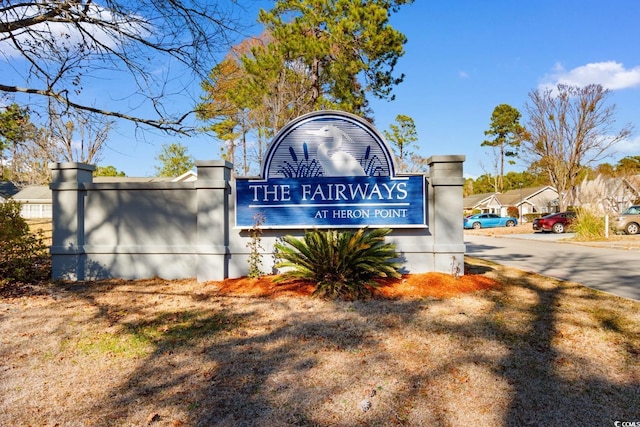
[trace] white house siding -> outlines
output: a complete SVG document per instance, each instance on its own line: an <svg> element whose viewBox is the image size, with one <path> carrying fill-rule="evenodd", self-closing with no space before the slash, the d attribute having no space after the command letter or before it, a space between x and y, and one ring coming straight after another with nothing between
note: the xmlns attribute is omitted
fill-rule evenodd
<svg viewBox="0 0 640 427"><path fill-rule="evenodd" d="M21 216L26 219L48 219L52 218L52 203L44 204L28 204L22 204L21 211Z"/></svg>
<svg viewBox="0 0 640 427"><path fill-rule="evenodd" d="M23 189L13 196L12 199L22 204L21 216L26 219L52 218L52 193L48 186L30 186Z"/></svg>
<svg viewBox="0 0 640 427"><path fill-rule="evenodd" d="M550 187L547 187L540 192L525 200L529 203L534 207L533 212L545 213L549 213L554 210L557 203L558 196L556 191Z"/></svg>

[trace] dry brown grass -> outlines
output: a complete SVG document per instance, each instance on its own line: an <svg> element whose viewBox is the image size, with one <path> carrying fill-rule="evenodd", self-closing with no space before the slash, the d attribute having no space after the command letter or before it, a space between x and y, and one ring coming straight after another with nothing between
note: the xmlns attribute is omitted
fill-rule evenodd
<svg viewBox="0 0 640 427"><path fill-rule="evenodd" d="M183 426L386 425L436 426L613 425L614 420L640 420L640 304L567 283L467 258L465 282L445 275L415 275L383 288L387 298L354 302L309 299L309 287L301 282L284 288L274 286L268 278L199 284L192 280L113 281L48 287L45 294L0 300L0 425L118 426L123 425Z"/></svg>
<svg viewBox="0 0 640 427"><path fill-rule="evenodd" d="M490 236L493 235L516 234L522 234L533 233L533 231L531 223L518 224L518 225L514 227L501 227L474 229L465 229L464 232L465 234L486 235Z"/></svg>

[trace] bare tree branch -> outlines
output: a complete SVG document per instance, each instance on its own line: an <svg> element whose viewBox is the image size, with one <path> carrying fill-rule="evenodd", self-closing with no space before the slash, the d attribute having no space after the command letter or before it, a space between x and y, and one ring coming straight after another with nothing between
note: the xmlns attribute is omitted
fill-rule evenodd
<svg viewBox="0 0 640 427"><path fill-rule="evenodd" d="M548 174L550 181L559 193L561 210L566 210L566 198L576 187L578 177L583 168L603 158L610 148L630 135L632 128L627 125L618 130L614 129L615 119L615 105L605 104L610 93L600 85L591 85L580 87L559 85L554 90L537 91L529 93L530 101L525 107L529 115L527 126L527 136L522 145L532 164L536 164Z"/></svg>
<svg viewBox="0 0 640 427"><path fill-rule="evenodd" d="M65 95L48 90L14 87L7 86L0 84L0 90L6 92L35 94L49 97L54 99L69 107L84 111L127 120L136 123L149 126L164 131L187 135L191 133L191 129L181 126L181 123L195 111L191 110L175 120L160 120L146 119L113 111L104 110L86 105L76 103L68 99Z"/></svg>
<svg viewBox="0 0 640 427"><path fill-rule="evenodd" d="M196 129L183 123L196 105L189 106L189 111L177 111L166 89L168 79L173 85L172 94L181 94L185 88L176 87L176 77L168 75L171 62L181 64L180 75L190 82L203 79L216 61L218 54L226 52L234 38L240 34L241 11L234 0L212 2L207 0L105 0L99 4L89 0L54 0L45 2L35 1L13 2L4 0L0 9L0 58L20 71L0 78L0 92L23 94L52 99L66 107L125 120L171 133L189 134ZM86 99L83 95L87 79L101 73L131 77L137 89L130 94L152 106L156 117L141 117L128 106L114 107L107 97L103 100ZM21 58L29 66L27 71L14 67Z"/></svg>

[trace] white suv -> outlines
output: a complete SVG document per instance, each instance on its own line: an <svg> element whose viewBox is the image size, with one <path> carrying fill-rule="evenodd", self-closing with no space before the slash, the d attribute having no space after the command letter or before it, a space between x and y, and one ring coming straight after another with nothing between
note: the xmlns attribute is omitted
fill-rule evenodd
<svg viewBox="0 0 640 427"><path fill-rule="evenodd" d="M638 234L640 231L640 205L633 205L628 208L618 217L614 220L614 224L617 230L623 231L627 234Z"/></svg>

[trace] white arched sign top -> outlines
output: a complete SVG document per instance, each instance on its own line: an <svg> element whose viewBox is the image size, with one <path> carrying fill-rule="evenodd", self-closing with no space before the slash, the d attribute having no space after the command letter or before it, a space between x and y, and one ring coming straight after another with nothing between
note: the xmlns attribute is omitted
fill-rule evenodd
<svg viewBox="0 0 640 427"><path fill-rule="evenodd" d="M335 111L324 111L307 114L291 122L276 135L268 149L264 160L262 174L262 178L286 178L352 176L395 176L395 171L392 153L383 138L368 122L354 115Z"/></svg>

